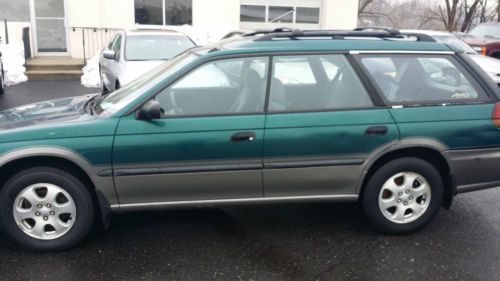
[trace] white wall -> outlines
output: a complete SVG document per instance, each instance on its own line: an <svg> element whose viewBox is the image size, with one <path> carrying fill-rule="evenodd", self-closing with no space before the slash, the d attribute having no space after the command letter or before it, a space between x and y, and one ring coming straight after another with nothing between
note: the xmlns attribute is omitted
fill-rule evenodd
<svg viewBox="0 0 500 281"><path fill-rule="evenodd" d="M239 25L239 0L193 0L193 26L203 28L218 27L234 29L238 29Z"/></svg>
<svg viewBox="0 0 500 281"><path fill-rule="evenodd" d="M352 29L357 27L357 23L358 17L357 13L358 9L358 0L323 0L322 13L322 20L321 25L322 29Z"/></svg>
<svg viewBox="0 0 500 281"><path fill-rule="evenodd" d="M7 22L9 38L9 43L16 44L23 46L22 33L23 28L26 27L30 27L30 42L32 46L33 44L32 33L31 27L29 22ZM5 44L6 40L4 22L0 22L0 37L2 37L2 43Z"/></svg>
<svg viewBox="0 0 500 281"><path fill-rule="evenodd" d="M70 56L74 58L83 58L82 30L80 28L73 31L73 27L92 27L99 28L103 27L110 28L129 28L133 27L135 18L134 11L134 0L67 0L67 19L69 31L68 32L68 41ZM104 30L98 30L94 33L90 30L86 34L93 37L94 44L91 51L95 52L102 46L106 45L109 34L107 36ZM92 42L86 42L87 46ZM85 55L88 59L89 54Z"/></svg>

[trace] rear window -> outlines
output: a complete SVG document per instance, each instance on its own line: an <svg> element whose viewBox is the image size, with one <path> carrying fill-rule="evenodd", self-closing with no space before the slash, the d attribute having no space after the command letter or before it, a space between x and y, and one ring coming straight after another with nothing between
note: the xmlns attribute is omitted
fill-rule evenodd
<svg viewBox="0 0 500 281"><path fill-rule="evenodd" d="M364 56L360 59L362 64L368 71L373 81L383 93L385 99L391 103L403 104L408 103L459 103L484 101L488 100L487 95L481 89L477 83L455 59L451 56L423 55L375 55L371 56Z"/></svg>
<svg viewBox="0 0 500 281"><path fill-rule="evenodd" d="M125 59L131 61L165 60L169 59L194 46L193 42L188 38L184 36L149 35L136 35L127 37L125 52Z"/></svg>

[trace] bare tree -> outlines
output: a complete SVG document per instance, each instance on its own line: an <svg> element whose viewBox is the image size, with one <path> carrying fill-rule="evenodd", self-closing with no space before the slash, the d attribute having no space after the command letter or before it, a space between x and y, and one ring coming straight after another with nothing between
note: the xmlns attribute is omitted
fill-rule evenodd
<svg viewBox="0 0 500 281"><path fill-rule="evenodd" d="M482 0L474 0L473 4L469 7L467 0L464 0L463 6L465 15L460 30L461 32L465 32L469 30L472 25L473 22L476 17L478 10L482 4Z"/></svg>
<svg viewBox="0 0 500 281"><path fill-rule="evenodd" d="M358 12L358 16L364 13L367 9L374 1L375 0L359 0Z"/></svg>
<svg viewBox="0 0 500 281"><path fill-rule="evenodd" d="M496 11L497 15L497 21L500 22L500 0L498 0L497 9L497 13Z"/></svg>

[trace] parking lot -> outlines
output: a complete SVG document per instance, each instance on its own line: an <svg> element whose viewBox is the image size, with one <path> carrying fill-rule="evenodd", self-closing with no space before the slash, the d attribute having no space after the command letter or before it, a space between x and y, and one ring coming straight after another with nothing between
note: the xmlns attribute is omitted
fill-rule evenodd
<svg viewBox="0 0 500 281"><path fill-rule="evenodd" d="M494 189L458 196L450 211L443 210L429 226L416 234L404 236L387 236L379 234L370 228L357 204L308 204L192 209L125 214L113 217L110 227L106 230L96 227L82 245L70 251L61 253L39 254L28 252L15 246L0 233L0 270L2 280L370 280L499 280L500 266L500 190ZM97 90L82 88L77 81L33 81L7 88L6 94L0 98L1 109L47 99L90 93Z"/></svg>

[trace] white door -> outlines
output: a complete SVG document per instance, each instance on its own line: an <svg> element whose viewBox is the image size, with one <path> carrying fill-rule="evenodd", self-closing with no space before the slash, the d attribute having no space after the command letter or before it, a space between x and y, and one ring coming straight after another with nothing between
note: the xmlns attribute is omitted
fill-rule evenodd
<svg viewBox="0 0 500 281"><path fill-rule="evenodd" d="M66 55L68 54L67 32L65 14L65 0L31 0L30 3L33 31L34 31L34 37L35 55L41 56L45 55L49 56Z"/></svg>

